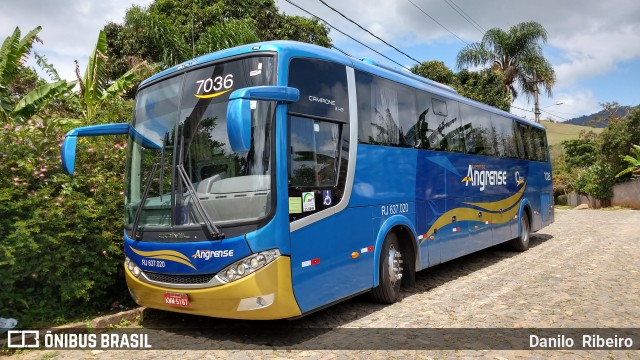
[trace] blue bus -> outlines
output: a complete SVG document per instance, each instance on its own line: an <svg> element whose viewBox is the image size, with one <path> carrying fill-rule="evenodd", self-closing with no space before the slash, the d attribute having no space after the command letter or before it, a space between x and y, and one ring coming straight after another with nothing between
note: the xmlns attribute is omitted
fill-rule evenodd
<svg viewBox="0 0 640 360"><path fill-rule="evenodd" d="M528 249L530 234L553 222L551 168L544 127L461 96L447 86L367 60L358 60L318 46L287 41L274 41L241 46L198 57L162 72L142 82L137 93L132 122L71 129L64 142L62 156L65 171L73 174L77 136L128 135L128 150L125 180L124 266L130 294L138 304L157 309L224 318L253 319L295 318L356 295L369 292L375 301L391 304L398 299L401 286L412 286L417 271L507 241L517 252Z"/></svg>

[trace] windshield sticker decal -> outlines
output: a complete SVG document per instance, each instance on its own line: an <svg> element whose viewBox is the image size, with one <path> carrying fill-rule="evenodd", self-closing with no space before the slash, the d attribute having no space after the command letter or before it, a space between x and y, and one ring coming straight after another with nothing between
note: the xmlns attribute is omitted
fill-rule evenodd
<svg viewBox="0 0 640 360"><path fill-rule="evenodd" d="M323 190L322 193L323 205L328 206L332 205L332 194L331 190Z"/></svg>
<svg viewBox="0 0 640 360"><path fill-rule="evenodd" d="M250 71L250 77L256 76L261 74L262 67L262 63L260 63L258 64L258 68L259 69Z"/></svg>
<svg viewBox="0 0 640 360"><path fill-rule="evenodd" d="M302 199L299 197L289 197L289 213L292 214L297 214L302 213Z"/></svg>
<svg viewBox="0 0 640 360"><path fill-rule="evenodd" d="M315 211L315 196L314 192L305 192L302 194L303 206L303 211L307 212L310 211Z"/></svg>

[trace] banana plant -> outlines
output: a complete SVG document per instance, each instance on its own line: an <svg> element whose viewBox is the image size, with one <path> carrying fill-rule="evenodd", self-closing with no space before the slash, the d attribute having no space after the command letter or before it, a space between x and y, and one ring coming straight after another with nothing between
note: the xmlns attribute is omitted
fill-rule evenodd
<svg viewBox="0 0 640 360"><path fill-rule="evenodd" d="M0 49L0 119L4 122L12 121L23 122L33 117L45 107L55 97L71 92L76 82L68 82L58 78L54 83L45 83L37 87L28 93L14 105L16 99L13 99L9 90L9 86L30 54L34 42L40 41L37 36L41 29L40 25L29 32L22 39L20 30L17 26L12 34L5 39Z"/></svg>
<svg viewBox="0 0 640 360"><path fill-rule="evenodd" d="M634 145L631 149L631 155L626 155L621 157L629 166L617 174L616 177L619 177L626 174L631 173L635 175L640 175L640 145Z"/></svg>
<svg viewBox="0 0 640 360"><path fill-rule="evenodd" d="M126 73L112 83L108 83L108 79L106 74L107 48L106 32L100 31L96 45L90 56L85 70L84 75L80 75L79 64L76 60L76 75L79 88L79 93L77 99L83 113L84 120L90 123L95 117L97 113L104 104L121 95L143 77L151 75L154 71L153 67L145 61L139 63Z"/></svg>

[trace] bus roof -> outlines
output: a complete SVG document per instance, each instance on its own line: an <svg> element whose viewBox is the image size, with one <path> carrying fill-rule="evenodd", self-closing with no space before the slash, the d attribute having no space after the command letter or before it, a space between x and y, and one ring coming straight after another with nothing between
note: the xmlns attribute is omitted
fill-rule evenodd
<svg viewBox="0 0 640 360"><path fill-rule="evenodd" d="M471 105L496 114L514 119L518 121L544 130L543 126L532 121L527 120L510 113L460 95L452 88L448 86L403 70L385 66L367 58L359 59L349 57L337 51L311 44L285 40L278 40L244 45L207 54L182 63L162 71L143 81L140 85L140 88L158 79L187 69L191 67L222 59L255 52L273 52L286 59L294 57L308 57L328 60L352 67L358 70L388 79L393 81L429 92L439 96Z"/></svg>

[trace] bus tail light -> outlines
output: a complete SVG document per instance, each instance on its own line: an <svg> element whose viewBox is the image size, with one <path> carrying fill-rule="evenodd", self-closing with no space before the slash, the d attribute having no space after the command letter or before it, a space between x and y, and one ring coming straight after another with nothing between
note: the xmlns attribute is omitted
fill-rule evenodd
<svg viewBox="0 0 640 360"><path fill-rule="evenodd" d="M273 249L251 255L233 263L220 271L216 276L221 282L228 283L240 279L256 271L270 263L280 256L278 249Z"/></svg>

